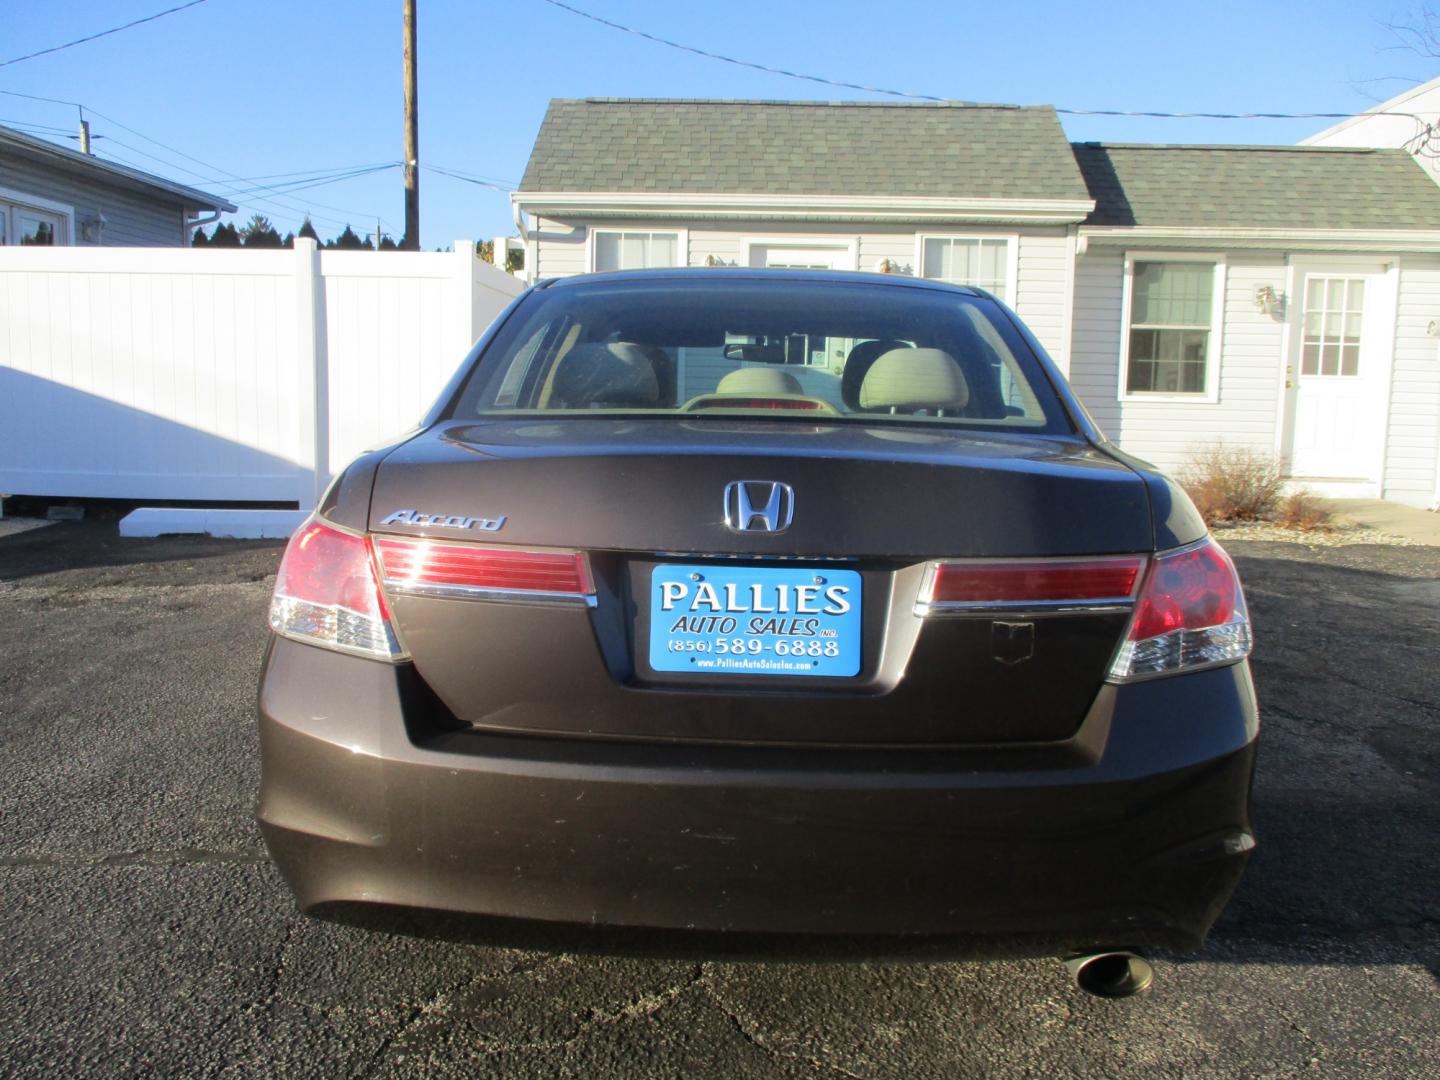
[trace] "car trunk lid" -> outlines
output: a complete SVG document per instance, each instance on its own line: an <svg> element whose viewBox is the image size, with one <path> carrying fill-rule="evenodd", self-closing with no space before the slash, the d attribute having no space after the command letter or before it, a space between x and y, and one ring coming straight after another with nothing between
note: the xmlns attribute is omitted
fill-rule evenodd
<svg viewBox="0 0 1440 1080"><path fill-rule="evenodd" d="M1129 614L1123 609L1023 619L1002 611L939 619L916 611L927 572L935 560L1098 556L1149 552L1151 529L1144 483L1130 470L1079 439L833 423L570 419L443 424L391 453L378 471L370 509L374 533L523 550L583 551L595 591L585 604L516 604L514 596L468 597L387 585L398 627L419 673L460 721L489 729L631 738L813 744L936 744L1047 741L1068 737L1094 698ZM817 584L809 603L843 580L858 609L848 630L809 626L811 633L854 634L855 663L833 671L667 664L656 649L658 619L673 629L675 612L662 612L664 582L711 578L746 613L792 603L797 594L754 589L799 588L809 574ZM749 481L789 485L794 519L784 531L738 531L726 524L726 485ZM797 631L796 611L768 624L767 649Z"/></svg>

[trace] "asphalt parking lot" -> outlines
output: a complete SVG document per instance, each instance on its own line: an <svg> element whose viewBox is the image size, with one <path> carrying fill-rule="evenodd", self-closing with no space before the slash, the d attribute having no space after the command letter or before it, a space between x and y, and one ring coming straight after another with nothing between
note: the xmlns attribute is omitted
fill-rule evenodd
<svg viewBox="0 0 1440 1080"><path fill-rule="evenodd" d="M1161 959L1153 993L1110 1003L1074 991L1056 961L961 963L920 950L872 959L822 953L805 941L708 956L681 941L471 920L322 921L297 915L250 818L258 777L252 702L278 545L192 540L119 541L112 522L92 521L0 539L0 938L0 1074L16 1076L654 1076L697 1075L890 1077L1330 1075L1437 1076L1440 1061L1440 548L1233 543L1255 616L1264 738L1254 800L1260 849L1236 898L1199 956Z"/></svg>

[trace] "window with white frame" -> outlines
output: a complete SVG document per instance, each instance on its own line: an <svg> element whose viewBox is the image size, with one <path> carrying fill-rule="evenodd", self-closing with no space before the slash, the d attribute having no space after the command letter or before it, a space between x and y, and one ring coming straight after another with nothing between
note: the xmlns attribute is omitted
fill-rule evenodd
<svg viewBox="0 0 1440 1080"><path fill-rule="evenodd" d="M1215 336L1217 263L1203 261L1135 260L1131 263L1127 362L1124 383L1126 394L1207 394L1210 384L1210 367Z"/></svg>
<svg viewBox="0 0 1440 1080"><path fill-rule="evenodd" d="M598 230L593 233L593 271L600 271L680 266L680 235L675 232L643 232Z"/></svg>
<svg viewBox="0 0 1440 1080"><path fill-rule="evenodd" d="M961 285L973 285L987 290L1003 300L1007 300L1010 255L1008 238L1002 237L924 237L922 254L922 276Z"/></svg>
<svg viewBox="0 0 1440 1080"><path fill-rule="evenodd" d="M5 199L0 199L0 245L49 246L68 244L68 215L59 212Z"/></svg>

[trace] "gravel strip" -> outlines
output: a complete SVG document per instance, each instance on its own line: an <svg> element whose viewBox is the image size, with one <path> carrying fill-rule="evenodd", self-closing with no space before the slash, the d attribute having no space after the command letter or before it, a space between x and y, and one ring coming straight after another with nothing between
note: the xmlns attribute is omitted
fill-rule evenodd
<svg viewBox="0 0 1440 1080"><path fill-rule="evenodd" d="M1420 541L1367 527L1339 524L1325 530L1308 530L1287 527L1269 523L1246 523L1242 524L1219 524L1212 526L1211 531L1222 544L1228 539L1243 540L1292 542L1314 547L1334 547L1360 544L1411 547L1430 546Z"/></svg>

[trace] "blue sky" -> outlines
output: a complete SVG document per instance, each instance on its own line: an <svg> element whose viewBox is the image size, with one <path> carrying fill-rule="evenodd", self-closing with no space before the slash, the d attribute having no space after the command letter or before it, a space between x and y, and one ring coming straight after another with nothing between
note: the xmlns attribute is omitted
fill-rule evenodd
<svg viewBox="0 0 1440 1080"><path fill-rule="evenodd" d="M1017 0L1005 4L926 0L691 0L571 0L574 6L649 32L752 61L847 81L960 99L1122 110L1246 112L1354 112L1440 72L1440 62L1400 49L1385 25L1412 10L1406 4L1352 0L1173 2L1152 7ZM400 0L307 3L294 0L209 0L195 8L62 52L0 68L0 88L85 104L110 119L91 116L97 153L220 193L333 175L342 168L397 161L401 148ZM518 181L549 97L656 96L885 100L879 97L753 71L682 53L583 20L538 0L419 0L421 162L511 185ZM292 193L258 190L228 196L242 205L241 222L259 210L284 230L296 227L308 207L323 238L350 222L359 231L399 233L403 216L400 171L392 169ZM11 4L0 32L0 61L70 40L170 7L180 0L69 0L62 4ZM1219 121L1065 117L1066 131L1076 140L1293 143L1329 121ZM422 172L422 239L426 248L513 231L504 194L447 176ZM78 113L70 106L0 95L0 123L12 123L73 131Z"/></svg>

